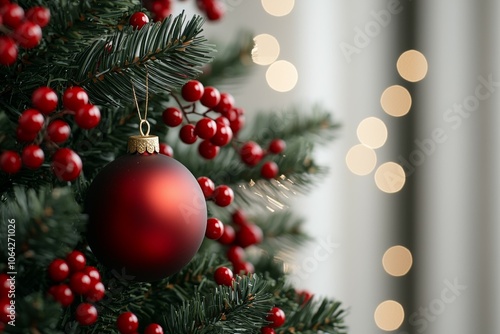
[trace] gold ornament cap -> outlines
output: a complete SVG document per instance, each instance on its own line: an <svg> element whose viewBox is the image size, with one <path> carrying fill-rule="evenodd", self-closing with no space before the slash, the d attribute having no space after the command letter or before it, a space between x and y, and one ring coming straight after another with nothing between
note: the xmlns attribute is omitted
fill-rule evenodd
<svg viewBox="0 0 500 334"><path fill-rule="evenodd" d="M149 154L155 153L159 153L159 137L154 135L137 135L133 136L130 136L128 140L128 153L138 153L142 154L146 152L151 153Z"/></svg>

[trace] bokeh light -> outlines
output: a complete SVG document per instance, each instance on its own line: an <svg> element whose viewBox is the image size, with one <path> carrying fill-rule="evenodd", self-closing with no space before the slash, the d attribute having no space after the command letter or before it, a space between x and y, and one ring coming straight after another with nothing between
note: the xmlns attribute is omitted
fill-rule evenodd
<svg viewBox="0 0 500 334"><path fill-rule="evenodd" d="M386 162L378 167L376 171L374 176L377 187L382 191L388 193L395 193L401 190L405 183L405 173L403 168L399 164L392 162Z"/></svg>
<svg viewBox="0 0 500 334"><path fill-rule="evenodd" d="M352 173L363 176L368 174L372 172L376 165L377 159L376 154L374 150L362 144L359 144L352 147L348 152L346 156L346 162L347 166Z"/></svg>
<svg viewBox="0 0 500 334"><path fill-rule="evenodd" d="M361 121L357 129L357 136L361 143L373 149L382 147L385 143L388 135L386 126L384 122L378 118L374 117L369 117Z"/></svg>
<svg viewBox="0 0 500 334"><path fill-rule="evenodd" d="M280 51L280 46L276 38L269 34L261 34L254 37L255 45L251 52L253 62L259 65L268 65L273 63L278 58Z"/></svg>
<svg viewBox="0 0 500 334"><path fill-rule="evenodd" d="M273 89L279 92L285 92L289 91L293 89L297 83L298 79L298 73L294 65L287 61L283 60L279 60L271 64L268 69L266 73L266 79L269 86Z"/></svg>
<svg viewBox="0 0 500 334"><path fill-rule="evenodd" d="M374 313L374 317L376 325L381 329L385 331L393 331L398 329L401 325L404 320L405 313L403 308L401 304L393 300L386 300L379 304L376 309Z"/></svg>
<svg viewBox="0 0 500 334"><path fill-rule="evenodd" d="M403 276L408 273L411 268L413 261L412 255L410 251L406 247L399 245L389 248L384 254L382 260L382 264L385 271L390 275L397 277Z"/></svg>
<svg viewBox="0 0 500 334"><path fill-rule="evenodd" d="M428 69L428 64L426 59L424 55L420 52L416 50L408 50L400 55L396 65L397 70L401 77L410 82L416 82L422 80L426 76Z"/></svg>
<svg viewBox="0 0 500 334"><path fill-rule="evenodd" d="M400 117L406 115L409 111L411 107L412 101L411 96L407 89L399 85L394 85L389 87L382 93L380 101L382 107L385 112L390 115L396 117Z"/></svg>
<svg viewBox="0 0 500 334"><path fill-rule="evenodd" d="M275 16L284 16L288 14L293 10L295 2L294 0L262 0L261 2L264 9L268 14Z"/></svg>

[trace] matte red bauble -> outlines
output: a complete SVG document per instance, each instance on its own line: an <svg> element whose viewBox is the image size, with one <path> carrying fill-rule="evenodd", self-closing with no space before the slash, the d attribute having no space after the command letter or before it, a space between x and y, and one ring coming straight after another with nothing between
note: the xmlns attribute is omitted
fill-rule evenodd
<svg viewBox="0 0 500 334"><path fill-rule="evenodd" d="M196 179L187 168L175 159L158 153L159 147L158 136L132 136L129 143L129 154L120 157L103 168L89 187L85 204L85 210L88 215L87 239L91 249L99 260L105 265L140 281L153 281L161 279L177 272L189 262L197 252L204 238L207 219L207 210L204 195Z"/></svg>

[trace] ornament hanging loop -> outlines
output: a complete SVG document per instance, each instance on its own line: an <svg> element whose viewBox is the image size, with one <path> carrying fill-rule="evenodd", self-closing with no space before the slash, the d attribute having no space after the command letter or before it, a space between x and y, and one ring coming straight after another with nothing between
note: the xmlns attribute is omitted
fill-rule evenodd
<svg viewBox="0 0 500 334"><path fill-rule="evenodd" d="M140 129L141 136L149 136L150 132L150 123L145 119L141 119L139 126L139 131ZM145 123L147 127L147 131L145 135L143 131L143 126Z"/></svg>

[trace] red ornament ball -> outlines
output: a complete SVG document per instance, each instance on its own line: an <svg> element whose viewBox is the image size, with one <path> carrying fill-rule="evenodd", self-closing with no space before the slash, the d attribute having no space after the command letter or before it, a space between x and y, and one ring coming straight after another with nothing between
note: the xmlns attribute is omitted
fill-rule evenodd
<svg viewBox="0 0 500 334"><path fill-rule="evenodd" d="M70 272L68 264L62 259L55 259L49 264L48 271L49 277L54 281L59 282L64 280L68 277Z"/></svg>
<svg viewBox="0 0 500 334"><path fill-rule="evenodd" d="M68 148L61 148L53 155L52 160L52 169L57 178L63 181L72 181L76 179L80 174L82 169L82 162L80 157L75 152Z"/></svg>
<svg viewBox="0 0 500 334"><path fill-rule="evenodd" d="M117 321L117 326L120 333L125 334L133 333L134 332L138 329L139 323L137 316L134 313L130 312L125 312L118 316Z"/></svg>
<svg viewBox="0 0 500 334"><path fill-rule="evenodd" d="M273 161L267 161L262 165L261 170L261 176L264 178L268 179L272 179L276 178L279 172L279 168L277 164Z"/></svg>
<svg viewBox="0 0 500 334"><path fill-rule="evenodd" d="M39 25L29 21L25 21L18 26L17 26L14 32L13 36L20 46L28 49L36 47L42 39L42 31Z"/></svg>
<svg viewBox="0 0 500 334"><path fill-rule="evenodd" d="M105 265L132 276L138 281L155 281L177 272L188 263L197 252L204 238L207 219L207 210L204 196L197 181L187 168L177 161L160 154L129 154L120 157L105 167L95 178L88 190L85 205L85 211L88 215L87 240L95 256Z"/></svg>
<svg viewBox="0 0 500 334"><path fill-rule="evenodd" d="M44 116L38 110L34 109L28 109L23 111L20 116L18 122L19 127L24 131L34 133L38 133L42 129L44 122Z"/></svg>
<svg viewBox="0 0 500 334"><path fill-rule="evenodd" d="M75 121L78 126L83 129L91 129L97 126L101 119L100 109L96 106L91 104L86 104L79 108L75 113Z"/></svg>
<svg viewBox="0 0 500 334"><path fill-rule="evenodd" d="M80 303L76 309L75 313L75 317L79 324L86 326L94 324L97 321L98 315L97 309L92 304L86 303Z"/></svg>
<svg viewBox="0 0 500 334"><path fill-rule="evenodd" d="M202 176L197 179L199 185L203 193L205 198L208 199L213 195L215 187L214 183L210 178Z"/></svg>
<svg viewBox="0 0 500 334"><path fill-rule="evenodd" d="M154 323L147 326L144 331L144 334L164 334L163 328L158 324L157 324Z"/></svg>
<svg viewBox="0 0 500 334"><path fill-rule="evenodd" d="M185 83L181 89L181 94L184 100L188 102L193 102L197 101L201 99L204 93L204 87L202 83L196 80L191 80L186 83Z"/></svg>
<svg viewBox="0 0 500 334"><path fill-rule="evenodd" d="M29 9L26 13L26 18L30 21L37 24L42 28L46 26L50 21L51 14L49 9L45 7L41 6L34 6Z"/></svg>
<svg viewBox="0 0 500 334"><path fill-rule="evenodd" d="M224 230L224 225L219 219L215 218L209 218L207 221L207 227L206 231L205 236L210 239L215 240L219 239L223 234Z"/></svg>
<svg viewBox="0 0 500 334"><path fill-rule="evenodd" d="M37 145L32 144L25 147L22 152L22 161L24 166L31 169L38 169L43 164L45 156L43 150Z"/></svg>
<svg viewBox="0 0 500 334"><path fill-rule="evenodd" d="M219 285L232 286L233 280L233 273L230 268L224 267L220 267L218 268L217 268L214 274L214 278L216 283Z"/></svg>
<svg viewBox="0 0 500 334"><path fill-rule="evenodd" d="M61 284L59 285L53 286L49 291L55 300L61 304L62 306L66 307L72 304L74 300L74 296L73 292L69 286L65 284Z"/></svg>
<svg viewBox="0 0 500 334"><path fill-rule="evenodd" d="M136 12L131 16L129 21L130 25L137 29L141 29L145 24L149 23L149 19L147 15L145 13L141 12Z"/></svg>
<svg viewBox="0 0 500 334"><path fill-rule="evenodd" d="M21 157L20 156L17 152L13 151L4 151L0 156L0 170L10 174L14 174L16 173L21 169L22 165Z"/></svg>
<svg viewBox="0 0 500 334"><path fill-rule="evenodd" d="M8 66L14 64L17 58L18 52L18 48L16 43L11 37L3 35L1 35L0 38L0 64L6 66Z"/></svg>
<svg viewBox="0 0 500 334"><path fill-rule="evenodd" d="M283 325L286 319L286 318L285 314L283 310L277 307L273 307L266 317L266 320L272 322L267 326L274 328L275 328L279 327Z"/></svg>
<svg viewBox="0 0 500 334"><path fill-rule="evenodd" d="M63 104L65 108L72 111L76 111L84 105L87 104L89 100L88 95L84 89L78 86L74 86L66 89L63 94Z"/></svg>
<svg viewBox="0 0 500 334"><path fill-rule="evenodd" d="M215 204L221 207L225 207L231 204L234 198L234 193L232 189L229 186L225 185L220 185L215 188L214 192L213 197Z"/></svg>
<svg viewBox="0 0 500 334"><path fill-rule="evenodd" d="M71 132L71 129L69 125L65 121L58 119L57 119L53 121L47 126L47 135L49 139L55 143L62 143L66 141L69 137Z"/></svg>
<svg viewBox="0 0 500 334"><path fill-rule="evenodd" d="M49 114L53 112L57 108L58 102L58 97L55 91L49 87L43 86L36 89L32 94L31 99L34 107L44 114Z"/></svg>
<svg viewBox="0 0 500 334"><path fill-rule="evenodd" d="M82 252L75 250L71 252L66 256L66 261L68 265L71 272L76 272L84 270L84 269L86 265L86 258L85 256Z"/></svg>

